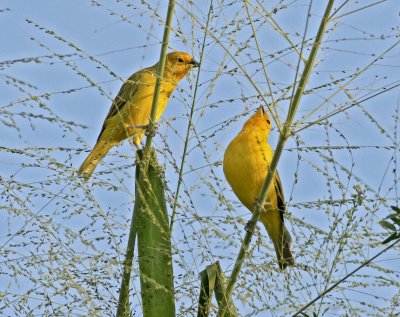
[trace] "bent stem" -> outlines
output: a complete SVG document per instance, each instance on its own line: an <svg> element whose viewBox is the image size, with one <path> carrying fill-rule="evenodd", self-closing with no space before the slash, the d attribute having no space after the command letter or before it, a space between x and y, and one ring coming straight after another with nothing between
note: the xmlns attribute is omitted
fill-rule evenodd
<svg viewBox="0 0 400 317"><path fill-rule="evenodd" d="M327 6L319 27L317 35L314 42L308 59L306 63L298 86L295 94L289 107L288 114L281 133L280 134L277 146L270 165L268 174L264 182L259 195L255 209L248 225L248 229L243 240L242 244L229 280L225 295L227 300L230 298L235 284L243 263L257 222L262 211L262 207L267 197L267 192L269 187L272 182L276 168L283 150L285 143L292 133L291 126L298 108L304 89L312 70L316 56L328 23L329 23L329 16L335 0L330 0ZM226 306L221 306L219 312L219 316L225 316Z"/></svg>

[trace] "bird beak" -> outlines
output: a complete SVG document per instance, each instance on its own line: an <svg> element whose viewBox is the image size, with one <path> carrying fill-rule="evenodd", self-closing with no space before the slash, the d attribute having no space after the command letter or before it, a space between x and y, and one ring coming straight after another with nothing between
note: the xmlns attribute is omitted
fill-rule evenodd
<svg viewBox="0 0 400 317"><path fill-rule="evenodd" d="M190 61L191 66L192 64L193 66L194 67L199 67L200 65L200 63L193 59Z"/></svg>
<svg viewBox="0 0 400 317"><path fill-rule="evenodd" d="M263 106L260 106L257 111L258 112L263 114L264 116L265 112Z"/></svg>

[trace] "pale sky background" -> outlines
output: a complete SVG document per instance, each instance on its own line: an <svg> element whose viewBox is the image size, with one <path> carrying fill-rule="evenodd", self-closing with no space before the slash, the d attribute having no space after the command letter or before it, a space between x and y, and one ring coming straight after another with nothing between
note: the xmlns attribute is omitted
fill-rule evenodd
<svg viewBox="0 0 400 317"><path fill-rule="evenodd" d="M61 306L69 303L64 315L83 316L99 308L102 316L113 316L118 285L120 264L126 243L134 189L132 180L135 151L127 141L112 150L87 185L77 178L75 172L95 142L112 100L125 79L138 69L152 65L158 60L167 1L149 1L148 5L134 1L6 1L0 1L0 79L0 219L1 223L0 248L4 260L0 266L0 293L6 297L0 315L25 316L29 308L38 317L46 310L41 290ZM288 225L293 237L293 249L298 267L282 275L278 272L274 254L262 227L253 242L253 256L245 267L238 283L242 288L247 282L252 291L239 291L235 300L243 316L288 316L324 289L327 280L334 281L383 248L377 244L385 238L378 223L399 201L399 88L393 88L400 83L399 4L397 0L382 1L347 1L334 22L330 24L306 91L314 89L303 98L296 119L308 123L354 101L360 102L374 95L378 95L331 118L326 122L305 129L288 142L278 167L288 202ZM179 311L182 316L195 315L199 271L219 259L228 277L250 214L234 196L224 178L220 163L226 146L261 103L249 81L222 48L221 42L235 57L265 94L268 90L258 57L242 1L214 1L214 12L209 25L221 44L207 36L194 113L195 132L191 132L184 182L174 233L175 269ZM400 261L398 248L380 258L380 269L366 269L351 281L368 280L366 287L347 285L328 300L326 316L343 316L345 309L328 301L349 299L348 309L360 310L360 316L377 316L378 307L389 307L396 297ZM169 199L174 196L178 175L174 165L180 166L189 110L192 103L197 70L181 82L170 101L154 141L160 162L165 168ZM276 99L294 82L297 58L287 41L257 14L252 14ZM184 8L205 25L210 2L178 1L170 45L171 50L187 51L199 61L204 32ZM310 0L298 1L263 1L269 12L276 8L274 18L295 44L301 43ZM98 265L100 270L92 275L98 279L100 295L87 304L81 299L73 300L80 291L72 290L68 296L54 295L54 290L74 276L92 297L95 291L86 286L83 272L91 271ZM357 228L348 229L345 211L353 207L352 201L334 205L322 201L349 199L356 193L353 185L360 185L366 198L349 222L358 223ZM326 1L313 1L306 40L315 36ZM310 117L309 113L346 83L354 73L372 63L381 53L384 57L375 63ZM349 230L350 236L329 280L329 268L333 265L338 245L336 241L345 230ZM288 100L282 97L276 105L282 122L285 118ZM16 304L30 290L25 311L18 311ZM357 148L332 150L302 147L349 146ZM381 275L394 286L376 286L381 280L372 277ZM274 147L279 136L274 128L269 141ZM138 295L132 298L133 310L140 312ZM12 263L21 268L13 277ZM53 253L60 254L61 259L53 259ZM32 283L32 276L43 282ZM308 57L308 45L303 54ZM272 288L278 299L270 294ZM336 8L344 1L337 1Z"/></svg>

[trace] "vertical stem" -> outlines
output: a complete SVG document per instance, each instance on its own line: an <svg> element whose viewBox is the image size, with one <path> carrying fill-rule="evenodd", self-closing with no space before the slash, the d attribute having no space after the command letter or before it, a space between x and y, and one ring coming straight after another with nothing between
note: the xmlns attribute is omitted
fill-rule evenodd
<svg viewBox="0 0 400 317"><path fill-rule="evenodd" d="M137 164L137 170L144 168L147 169L148 163L148 153L150 149L155 126L154 124L157 110L160 88L162 82L169 40L170 30L172 23L173 14L174 12L175 0L170 0L169 2L166 21L164 31L162 46L160 54L160 58L157 71L157 77L152 104L151 112L148 129L149 135L146 140L145 148L143 158L144 164ZM129 313L129 303L128 299L129 291L129 285L136 237L138 224L138 212L137 212L136 203L132 216L127 248L125 256L123 273L121 281L119 296L119 300L117 308L117 317L126 317ZM135 183L143 182L143 170L139 175L139 180Z"/></svg>
<svg viewBox="0 0 400 317"><path fill-rule="evenodd" d="M183 170L187 153L187 150L189 142L190 132L192 125L192 120L195 107L195 103L196 99L201 67L199 66L196 80L192 103L190 111L187 129L182 158L180 166L178 182L175 196L173 206L170 223L170 230L172 231L174 223L179 196L181 184L182 182ZM204 51L208 30L209 23L213 6L212 2L211 0L210 7L208 13L206 25L203 39L202 48L202 52ZM203 55L201 53L199 63L202 65Z"/></svg>
<svg viewBox="0 0 400 317"><path fill-rule="evenodd" d="M302 96L304 91L305 86L307 83L312 70L317 53L319 48L329 20L329 15L335 0L329 0L328 4L321 22L319 28L317 35L315 39L308 59L304 69L297 89L294 97L291 103L286 121L288 123L288 127L290 127L296 113Z"/></svg>
<svg viewBox="0 0 400 317"><path fill-rule="evenodd" d="M160 88L162 81L166 59L170 33L170 29L172 24L172 20L174 12L175 0L169 0L167 16L164 31L162 46L161 50L160 55L157 72L157 77L152 104L150 119L148 128L147 130L149 135L146 139L145 148L145 153L149 149L151 144L154 132L155 126L155 120L156 116L159 97Z"/></svg>
<svg viewBox="0 0 400 317"><path fill-rule="evenodd" d="M126 250L125 259L123 263L123 271L120 289L119 293L119 297L116 316L119 317L125 317L129 316L129 285L131 273L132 265L132 261L134 253L135 244L136 236L138 228L138 210L136 202L135 205L132 216L130 229L127 248ZM137 168L135 180L139 177L139 170Z"/></svg>
<svg viewBox="0 0 400 317"><path fill-rule="evenodd" d="M141 180L136 183L135 194L136 199L135 206L138 212L139 224L137 231L137 244L140 276L141 296L143 312L143 317L175 317L175 299L173 267L171 245L171 233L169 229L169 225L167 207L165 197L165 183L161 166L158 165L155 150L149 149L148 167L139 169L140 173L145 172L145 174L140 176ZM138 152L139 158L143 153Z"/></svg>
<svg viewBox="0 0 400 317"><path fill-rule="evenodd" d="M267 191L272 182L276 168L284 147L285 143L291 134L291 126L299 105L306 84L311 73L318 50L324 33L329 20L329 15L335 0L329 0L316 37L311 51L306 63L298 86L289 108L287 117L281 133L280 134L277 146L270 165L269 170L260 192L255 210L254 210L238 255L226 290L226 299L230 298L235 284L241 269L243 263L257 222L261 213L263 204L264 204L267 197ZM223 317L226 310L226 306L221 306L219 311Z"/></svg>

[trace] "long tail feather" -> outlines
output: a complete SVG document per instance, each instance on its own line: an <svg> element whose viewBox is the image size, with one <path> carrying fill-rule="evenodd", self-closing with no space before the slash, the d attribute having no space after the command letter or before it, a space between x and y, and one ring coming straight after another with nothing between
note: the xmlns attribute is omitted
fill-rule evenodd
<svg viewBox="0 0 400 317"><path fill-rule="evenodd" d="M284 269L288 266L292 266L295 264L293 255L292 254L290 248L291 241L291 237L288 231L284 225L283 227L282 234L281 234L279 239L273 239L274 246L276 253L280 269Z"/></svg>
<svg viewBox="0 0 400 317"><path fill-rule="evenodd" d="M86 180L88 180L97 166L98 164L101 160L108 152L114 144L110 142L99 141L95 146L91 152L79 168L78 173L80 175Z"/></svg>

